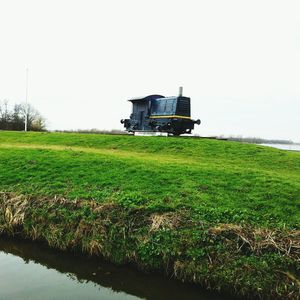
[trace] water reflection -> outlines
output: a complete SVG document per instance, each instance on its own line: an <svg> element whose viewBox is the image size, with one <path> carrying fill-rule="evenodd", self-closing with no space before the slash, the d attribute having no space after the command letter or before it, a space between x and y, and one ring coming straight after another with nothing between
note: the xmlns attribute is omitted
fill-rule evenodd
<svg viewBox="0 0 300 300"><path fill-rule="evenodd" d="M169 280L157 274L145 274L137 271L130 267L122 267L116 266L95 258L86 258L79 255L69 254L51 249L39 243L34 243L30 241L15 240L0 238L0 299L77 299L133 299L148 299L163 300L170 299L174 300L178 299L219 300L224 300L227 298L204 291L200 288L193 285L184 284L174 280Z"/></svg>

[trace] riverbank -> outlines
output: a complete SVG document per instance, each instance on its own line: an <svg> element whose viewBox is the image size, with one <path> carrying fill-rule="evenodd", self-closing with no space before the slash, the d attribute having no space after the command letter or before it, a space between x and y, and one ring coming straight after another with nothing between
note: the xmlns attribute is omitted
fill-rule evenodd
<svg viewBox="0 0 300 300"><path fill-rule="evenodd" d="M98 255L118 264L131 263L144 270L154 270L166 273L179 279L200 284L207 288L224 291L243 297L257 297L285 299L297 299L299 295L299 261L300 257L299 232L300 153L293 153L257 146L222 141L169 138L67 134L8 133L0 133L0 188L1 192L0 232L46 241L50 246L65 250L74 250L93 255Z"/></svg>
<svg viewBox="0 0 300 300"><path fill-rule="evenodd" d="M0 237L0 298L7 300L22 300L26 299L35 300L51 300L55 299L74 300L88 299L93 300L143 300L147 299L164 300L180 300L184 299L195 300L235 300L230 297L226 298L222 295L208 291L196 285L183 283L173 279L169 279L156 273L146 274L131 266L119 266L105 261L97 257L92 257L75 253L57 250L49 247L43 243L16 238Z"/></svg>

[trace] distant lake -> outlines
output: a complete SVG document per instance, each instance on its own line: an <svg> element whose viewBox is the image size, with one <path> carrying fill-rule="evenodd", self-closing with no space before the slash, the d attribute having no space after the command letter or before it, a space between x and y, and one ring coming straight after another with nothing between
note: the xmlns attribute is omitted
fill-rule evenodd
<svg viewBox="0 0 300 300"><path fill-rule="evenodd" d="M259 144L261 145L275 148L283 150L298 151L300 151L300 145L294 144Z"/></svg>

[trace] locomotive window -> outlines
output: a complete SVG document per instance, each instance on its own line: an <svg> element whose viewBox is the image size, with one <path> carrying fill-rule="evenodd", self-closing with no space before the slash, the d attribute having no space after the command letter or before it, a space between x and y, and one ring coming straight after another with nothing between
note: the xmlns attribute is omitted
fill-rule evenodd
<svg viewBox="0 0 300 300"><path fill-rule="evenodd" d="M176 98L171 98L173 99L157 99L157 100L152 102L151 113L153 115L158 115L156 116L163 115L171 115L175 114L176 108Z"/></svg>
<svg viewBox="0 0 300 300"><path fill-rule="evenodd" d="M170 114L170 115L174 114L174 103L175 103L174 99L168 99L170 100L166 100L165 111L166 114Z"/></svg>
<svg viewBox="0 0 300 300"><path fill-rule="evenodd" d="M157 115L164 114L165 108L165 101L163 100L155 100L157 101L153 101L152 112L153 115Z"/></svg>

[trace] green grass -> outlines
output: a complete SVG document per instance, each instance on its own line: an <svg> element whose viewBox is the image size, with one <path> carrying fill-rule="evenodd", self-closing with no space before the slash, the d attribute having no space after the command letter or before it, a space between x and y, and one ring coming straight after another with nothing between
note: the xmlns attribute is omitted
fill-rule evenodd
<svg viewBox="0 0 300 300"><path fill-rule="evenodd" d="M117 205L125 229L129 216L138 210L147 218L159 214L168 217L168 213L180 215L183 220L177 229L155 231L150 238L151 244L136 242L119 245L117 239L110 237L110 243L115 243L115 254L106 255L109 259L120 262L129 261L127 251L134 251L141 266L151 269L161 269L166 263L166 259L175 262L178 278L197 282L215 288L229 289L234 285L241 290L237 294L252 295L261 295L276 287L279 291L269 294L278 297L292 291L292 299L296 294L297 286L293 280L273 274L275 269L296 276L299 272L299 267L295 259L286 256L281 252L268 249L258 253L244 250L241 239L237 242L241 249L237 250L227 245L226 238L236 241L237 237L212 236L209 230L225 224L235 225L256 230L273 230L284 235L300 228L300 153L283 151L266 147L234 142L202 139L153 137L141 137L110 135L44 133L0 132L0 191L8 192L40 199L44 198L51 199L58 196L71 200L92 200L99 205L107 203ZM77 224L82 218L97 219L88 209L87 216L82 211L74 213L65 211L57 205L57 211L62 210L58 220L76 220ZM223 258L223 264L215 262L213 272L208 268L214 252ZM149 229L147 224L141 224L139 229L146 236ZM32 222L39 219L33 209L30 226L35 226ZM118 229L111 228L111 235L120 238ZM50 214L48 206L38 210L42 214ZM49 240L53 239L51 231L46 239L44 232L44 239ZM59 237L62 241L66 238L62 233ZM65 240L67 245L73 237L70 232L70 240ZM237 270L245 268L239 276ZM56 223L48 216L47 221ZM182 268L177 264L184 261ZM229 230L226 234L233 233Z"/></svg>
<svg viewBox="0 0 300 300"><path fill-rule="evenodd" d="M70 199L94 199L100 202L113 200L125 206L141 206L156 211L187 207L205 215L210 212L206 217L211 221L232 223L249 222L258 225L271 225L277 227L287 226L299 229L300 211L300 153L287 152L260 146L222 141L183 138L139 137L108 135L61 134L51 133L22 133L0 132L0 190L11 191L26 194L48 196L61 195ZM40 144L45 149L37 149Z"/></svg>

